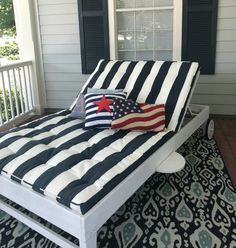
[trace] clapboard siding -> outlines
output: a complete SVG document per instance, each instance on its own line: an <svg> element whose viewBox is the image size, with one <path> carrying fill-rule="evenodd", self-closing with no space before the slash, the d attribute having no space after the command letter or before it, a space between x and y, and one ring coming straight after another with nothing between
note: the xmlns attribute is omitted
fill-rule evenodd
<svg viewBox="0 0 236 248"><path fill-rule="evenodd" d="M42 48L44 67L45 79L46 83L47 103L47 108L65 108L70 106L77 94L89 76L81 75L81 60L78 14L77 0L38 0L39 17Z"/></svg>
<svg viewBox="0 0 236 248"><path fill-rule="evenodd" d="M54 25L69 25L73 24L78 25L78 17L77 12L76 14L72 14L64 15L66 14L58 15L44 15L40 16L40 21L41 29L43 26Z"/></svg>
<svg viewBox="0 0 236 248"><path fill-rule="evenodd" d="M39 11L41 15L41 16L46 15L51 15L72 14L76 14L78 13L76 1L75 3L71 3L55 4L43 5L39 5Z"/></svg>
<svg viewBox="0 0 236 248"><path fill-rule="evenodd" d="M86 81L88 76L86 75L82 75L79 73L70 73L70 75L69 75L66 73L60 73L62 72L56 73L49 73L49 72L45 74L45 80L48 82L65 82L65 85L67 81L72 82L84 82ZM74 90L76 91L77 89L75 88Z"/></svg>
<svg viewBox="0 0 236 248"><path fill-rule="evenodd" d="M51 25L41 26L41 34L44 35L77 35L79 34L79 30L77 25L76 24L62 25L63 24L57 25L53 24Z"/></svg>
<svg viewBox="0 0 236 248"><path fill-rule="evenodd" d="M221 84L203 83L205 84L199 83L198 83L196 87L195 94L210 95L229 95L233 93L231 92L236 92L236 84L229 84L227 83Z"/></svg>
<svg viewBox="0 0 236 248"><path fill-rule="evenodd" d="M210 105L211 113L216 114L236 115L236 0L219 0L219 9L218 14L217 33L216 56L216 71L215 75L201 75L192 100L195 103L206 104Z"/></svg>
<svg viewBox="0 0 236 248"><path fill-rule="evenodd" d="M71 54L45 54L43 55L44 63L46 64L50 64L50 63L54 64L56 60L57 64L61 63L64 64L64 63L69 64L76 64L81 63L81 57L77 55Z"/></svg>
<svg viewBox="0 0 236 248"><path fill-rule="evenodd" d="M39 5L51 5L62 4L66 4L70 3L74 4L76 2L73 0L38 0Z"/></svg>
<svg viewBox="0 0 236 248"><path fill-rule="evenodd" d="M46 88L47 90L52 92L57 91L74 91L75 88L82 87L84 83L85 82L71 81L72 82L67 81L66 83L63 81L57 82L59 81L53 82L54 81L49 81Z"/></svg>
<svg viewBox="0 0 236 248"><path fill-rule="evenodd" d="M77 34L65 34L63 35L43 35L42 38L42 44L45 45L49 44L53 45L68 44L79 44L79 35Z"/></svg>
<svg viewBox="0 0 236 248"><path fill-rule="evenodd" d="M81 62L78 15L77 0L38 0L39 17L40 23L43 56L47 95L47 104L48 108L64 108L69 106L73 99L88 77L89 76L81 74ZM219 0L219 5L217 29L216 60L216 71L215 75L202 75L199 79L199 83L196 88L192 102L203 104L208 104L211 108L211 112L215 114L232 114L236 115L236 0Z"/></svg>
<svg viewBox="0 0 236 248"><path fill-rule="evenodd" d="M42 45L43 55L46 54L65 54L65 55L69 54L73 54L80 55L80 45L78 44L56 44L56 45L51 44L49 45Z"/></svg>

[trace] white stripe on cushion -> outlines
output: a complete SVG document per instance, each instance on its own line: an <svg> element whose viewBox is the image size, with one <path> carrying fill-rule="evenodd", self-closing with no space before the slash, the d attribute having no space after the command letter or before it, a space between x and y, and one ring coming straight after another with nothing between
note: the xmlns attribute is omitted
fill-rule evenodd
<svg viewBox="0 0 236 248"><path fill-rule="evenodd" d="M88 187L87 187L75 196L72 201L70 205L71 209L76 209L79 207L74 205L75 204L79 204L83 203L87 201L96 194L102 189L104 185L114 178L117 175L121 173L128 168L131 164L139 159L142 155L162 138L167 132L159 132L157 135L153 136L141 146L137 149L136 148L135 152L129 155L124 158L118 163L104 174L92 185Z"/></svg>

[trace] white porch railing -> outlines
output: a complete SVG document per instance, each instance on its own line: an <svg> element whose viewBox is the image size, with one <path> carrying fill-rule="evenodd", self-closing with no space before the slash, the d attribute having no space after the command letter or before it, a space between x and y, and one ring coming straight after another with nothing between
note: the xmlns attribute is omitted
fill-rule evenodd
<svg viewBox="0 0 236 248"><path fill-rule="evenodd" d="M32 61L25 61L3 66L0 67L0 127L11 122L13 122L19 117L25 114L32 112L34 109L34 105L32 87L33 89L32 74Z"/></svg>

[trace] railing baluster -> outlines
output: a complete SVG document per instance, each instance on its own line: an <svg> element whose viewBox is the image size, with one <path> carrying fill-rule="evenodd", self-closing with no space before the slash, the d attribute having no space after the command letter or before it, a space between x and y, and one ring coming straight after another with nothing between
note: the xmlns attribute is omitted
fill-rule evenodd
<svg viewBox="0 0 236 248"><path fill-rule="evenodd" d="M26 81L26 76L25 67L24 66L22 67L23 71L23 75L24 79L23 81L25 89L25 93L26 107L27 111L29 111L29 106L28 95L28 91Z"/></svg>
<svg viewBox="0 0 236 248"><path fill-rule="evenodd" d="M12 64L0 66L0 89L1 93L0 98L0 126L1 128L11 123L15 124L22 118L21 115L28 114L34 110L34 97L33 93L32 70L32 61L25 61L23 62L19 62Z"/></svg>
<svg viewBox="0 0 236 248"><path fill-rule="evenodd" d="M21 108L23 114L25 112L25 108L23 98L22 86L21 73L21 68L19 67L17 68L18 72L19 81L20 89L20 96Z"/></svg>
<svg viewBox="0 0 236 248"><path fill-rule="evenodd" d="M7 121L9 121L9 117L7 103L6 94L5 83L4 76L3 72L1 72L2 84L2 91L4 104L5 116L5 121L9 122Z"/></svg>
<svg viewBox="0 0 236 248"><path fill-rule="evenodd" d="M31 108L32 110L34 105L33 102L33 98L32 87L31 82L32 84L31 79L31 74L30 65L28 65L27 68L28 72L28 76L29 84L30 96Z"/></svg>
<svg viewBox="0 0 236 248"><path fill-rule="evenodd" d="M0 127L4 122L3 117L3 113L1 103L0 101Z"/></svg>
<svg viewBox="0 0 236 248"><path fill-rule="evenodd" d="M15 69L12 69L13 75L14 90L14 95L15 99L16 111L18 117L20 113L19 109L18 96L17 95L18 91L17 93L18 90L17 89L16 82Z"/></svg>
<svg viewBox="0 0 236 248"><path fill-rule="evenodd" d="M8 69L7 74L8 83L9 93L8 91L9 95L10 108L11 112L11 119L14 119L15 118L15 114L14 111L12 98L11 85L10 74Z"/></svg>

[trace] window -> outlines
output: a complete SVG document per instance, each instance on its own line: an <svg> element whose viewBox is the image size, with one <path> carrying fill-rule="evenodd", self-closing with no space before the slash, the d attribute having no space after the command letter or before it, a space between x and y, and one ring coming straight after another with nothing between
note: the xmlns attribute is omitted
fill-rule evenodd
<svg viewBox="0 0 236 248"><path fill-rule="evenodd" d="M181 59L181 38L182 16L182 5L180 0L111 0L109 8L110 32L111 37L110 38L110 50L113 57L112 59L131 60L174 60ZM178 5L174 3L177 1Z"/></svg>

